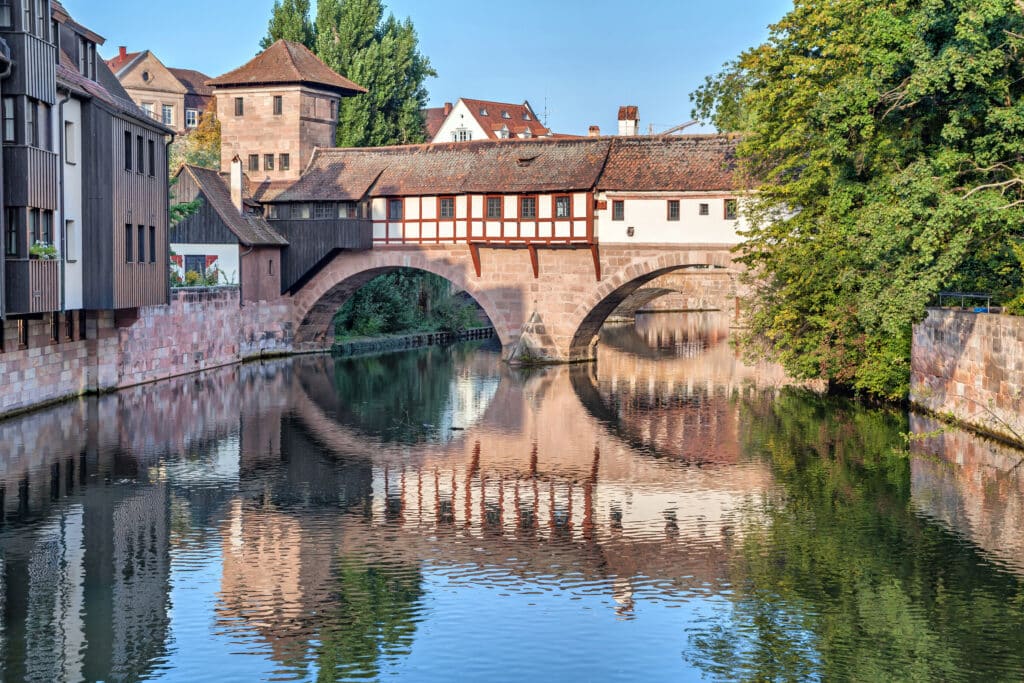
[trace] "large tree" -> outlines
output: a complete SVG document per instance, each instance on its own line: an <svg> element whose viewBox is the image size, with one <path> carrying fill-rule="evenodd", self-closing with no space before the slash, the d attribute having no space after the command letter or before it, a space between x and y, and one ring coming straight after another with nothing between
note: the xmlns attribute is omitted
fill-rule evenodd
<svg viewBox="0 0 1024 683"><path fill-rule="evenodd" d="M339 113L338 146L368 146L422 142L425 136L421 112L427 101L426 78L436 75L427 58L419 52L417 35L411 20L399 21L392 16L384 17L384 8L380 0L320 0L318 4L316 53L330 67L369 90L367 94L343 100Z"/></svg>
<svg viewBox="0 0 1024 683"><path fill-rule="evenodd" d="M744 180L751 191L746 207L751 224L742 259L749 267L756 292L749 311L750 332L744 341L765 343L796 376L821 378L878 396L900 398L907 390L911 328L936 293L952 283L965 287L978 280L969 271L989 273L1010 263L1012 237L1021 234L1024 221L1024 18L1013 0L796 0L792 11L771 28L769 41L744 53L695 93L698 117L744 135L738 149Z"/></svg>
<svg viewBox="0 0 1024 683"><path fill-rule="evenodd" d="M283 39L300 43L311 49L315 46L315 39L314 28L309 18L310 8L310 0L275 0L268 26L268 34L261 40L260 47L265 50L277 41Z"/></svg>

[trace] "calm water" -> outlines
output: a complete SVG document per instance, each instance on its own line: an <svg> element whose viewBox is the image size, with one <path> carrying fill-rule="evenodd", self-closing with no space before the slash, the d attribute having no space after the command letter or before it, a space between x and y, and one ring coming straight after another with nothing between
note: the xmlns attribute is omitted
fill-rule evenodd
<svg viewBox="0 0 1024 683"><path fill-rule="evenodd" d="M495 348L472 345L361 359L305 358L229 369L67 405L0 424L0 655L4 681L210 681L395 679L423 681L616 680L1021 680L1024 676L1024 492L1022 454L894 411L865 409L792 388L774 367L745 367L734 359L722 321L706 314L650 316L604 332L598 365L520 373L504 367Z"/></svg>

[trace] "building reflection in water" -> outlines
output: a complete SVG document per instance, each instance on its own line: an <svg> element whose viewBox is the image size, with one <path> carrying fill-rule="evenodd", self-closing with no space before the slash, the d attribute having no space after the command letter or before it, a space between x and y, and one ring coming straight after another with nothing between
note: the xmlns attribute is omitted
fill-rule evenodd
<svg viewBox="0 0 1024 683"><path fill-rule="evenodd" d="M521 372L504 366L496 349L438 349L358 361L311 357L228 369L62 406L0 424L0 472L3 672L12 680L134 680L152 675L175 656L170 605L175 562L198 549L216 553L219 576L213 610L216 637L256 644L284 677L308 677L310 670L334 669L346 675L378 675L385 661L407 655L423 613L426 575L440 573L453 583L486 583L514 593L540 586L577 596L598 594L616 617L631 620L642 601L678 602L729 590L730 564L746 530L765 525L763 503L780 495L771 462L747 454L743 446L751 417L743 402L774 396L788 383L780 368L739 364L728 342L728 318L704 315L641 317L638 325L605 330L596 365ZM948 524L1022 572L1021 485L1010 455L978 448L974 437L946 435L914 443L913 500L918 509ZM947 452L960 454L955 467L944 462Z"/></svg>

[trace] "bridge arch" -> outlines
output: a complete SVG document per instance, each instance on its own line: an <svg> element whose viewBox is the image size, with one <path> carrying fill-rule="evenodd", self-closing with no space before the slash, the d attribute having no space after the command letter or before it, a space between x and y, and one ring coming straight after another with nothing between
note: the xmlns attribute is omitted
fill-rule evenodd
<svg viewBox="0 0 1024 683"><path fill-rule="evenodd" d="M510 329L500 323L504 319L490 292L477 284L469 275L466 264L457 259L439 258L427 258L402 250L388 250L380 249L366 256L339 254L297 292L293 300L296 325L294 338L296 346L301 349L322 349L330 346L332 338L330 327L336 313L353 294L376 277L403 269L421 270L440 276L470 295L480 306L491 321L503 346L510 341Z"/></svg>
<svg viewBox="0 0 1024 683"><path fill-rule="evenodd" d="M728 248L711 250L682 250L666 252L658 256L638 259L626 267L621 268L603 281L582 301L570 317L569 325L574 331L569 345L568 358L574 361L594 359L599 330L610 316L626 302L643 302L644 305L672 291L664 288L654 288L649 296L644 293L643 288L662 277L677 272L691 270L712 271L720 275L727 275L733 283L732 288L735 293L735 283L739 272Z"/></svg>

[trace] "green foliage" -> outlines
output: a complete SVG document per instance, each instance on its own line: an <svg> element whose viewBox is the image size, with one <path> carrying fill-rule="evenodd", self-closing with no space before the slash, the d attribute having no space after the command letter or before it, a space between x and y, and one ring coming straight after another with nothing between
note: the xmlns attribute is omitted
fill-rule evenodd
<svg viewBox="0 0 1024 683"><path fill-rule="evenodd" d="M201 197L197 197L196 199L189 202L176 202L173 190L178 181L178 177L172 177L169 182L169 202L170 226L173 227L182 221L196 213L202 205L203 201Z"/></svg>
<svg viewBox="0 0 1024 683"><path fill-rule="evenodd" d="M1018 295L1005 303L1005 311L1013 315L1024 315L1024 285L1020 285L1018 291ZM1011 246L1013 253L1018 265L1017 273L1018 281L1024 278L1024 241L1017 240Z"/></svg>
<svg viewBox="0 0 1024 683"><path fill-rule="evenodd" d="M30 246L29 253L31 257L44 260L54 260L58 258L59 254L55 246L49 243L37 241Z"/></svg>
<svg viewBox="0 0 1024 683"><path fill-rule="evenodd" d="M212 169L219 169L221 161L221 126L216 116L216 102L212 102L199 119L197 127L186 134L178 137L171 146L169 158L169 168L172 174L183 164Z"/></svg>
<svg viewBox="0 0 1024 683"><path fill-rule="evenodd" d="M796 0L793 10L772 28L768 42L746 52L695 93L696 115L725 129L746 132L738 148L744 185L753 190L743 209L751 224L742 258L756 292L750 304L748 346L765 342L792 373L803 378L819 377L879 397L900 398L907 393L911 325L922 318L933 295L955 283L972 290L987 286L1006 293L1014 287L1005 270L1008 239L1024 232L1024 59L1024 16L1011 0L879 1Z"/></svg>
<svg viewBox="0 0 1024 683"><path fill-rule="evenodd" d="M275 0L268 26L267 35L260 41L260 47L264 50L277 41L282 39L303 44L310 49L314 48L315 40L314 29L309 19L310 5L309 0Z"/></svg>
<svg viewBox="0 0 1024 683"><path fill-rule="evenodd" d="M360 289L346 302L335 318L335 327L338 337L368 337L426 331L460 331L477 325L476 308L451 294L450 284L444 278L420 271L401 270L375 278Z"/></svg>

